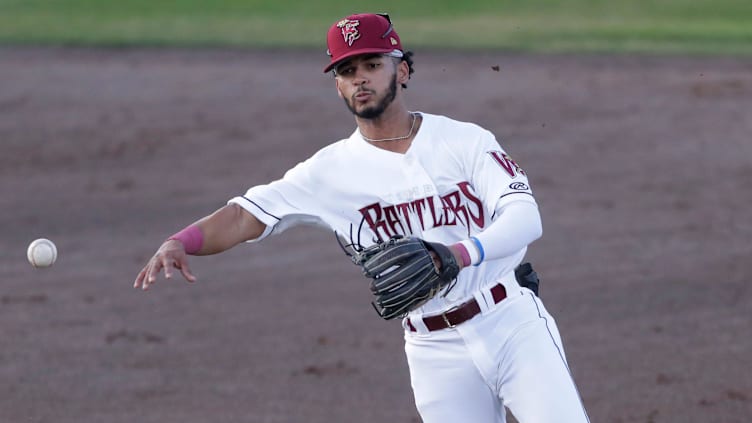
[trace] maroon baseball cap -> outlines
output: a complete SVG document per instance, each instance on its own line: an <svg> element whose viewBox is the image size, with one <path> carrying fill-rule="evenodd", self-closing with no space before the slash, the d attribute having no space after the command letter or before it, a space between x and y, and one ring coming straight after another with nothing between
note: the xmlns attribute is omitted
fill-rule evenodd
<svg viewBox="0 0 752 423"><path fill-rule="evenodd" d="M395 57L403 57L403 51L399 36L394 29L387 14L354 14L340 20L331 26L327 35L327 53L330 57L330 62L324 69L324 73L328 72L338 63L346 59L357 55L375 53L388 54Z"/></svg>

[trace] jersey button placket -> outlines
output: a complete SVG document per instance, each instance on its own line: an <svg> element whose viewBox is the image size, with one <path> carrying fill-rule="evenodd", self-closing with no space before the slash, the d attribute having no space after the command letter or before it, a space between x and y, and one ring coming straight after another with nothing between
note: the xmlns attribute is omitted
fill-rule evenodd
<svg viewBox="0 0 752 423"><path fill-rule="evenodd" d="M412 155L408 153L404 159L404 171L407 183L409 185L413 188L414 195L411 201L433 196L437 194L437 191L433 181L428 173L418 160Z"/></svg>

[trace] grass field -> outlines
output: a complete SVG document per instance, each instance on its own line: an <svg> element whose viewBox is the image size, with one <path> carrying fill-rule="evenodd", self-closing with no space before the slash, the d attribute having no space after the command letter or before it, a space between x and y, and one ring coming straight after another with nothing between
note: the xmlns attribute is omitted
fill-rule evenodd
<svg viewBox="0 0 752 423"><path fill-rule="evenodd" d="M386 0L377 2L220 0L213 1L185 0L150 1L146 0L0 0L0 45L79 45L120 46L143 45L273 47L323 47L325 30L337 18L353 11L389 11L408 47L494 48L515 51L556 52L614 52L752 54L752 0L635 0L631 1L559 0L406 1Z"/></svg>

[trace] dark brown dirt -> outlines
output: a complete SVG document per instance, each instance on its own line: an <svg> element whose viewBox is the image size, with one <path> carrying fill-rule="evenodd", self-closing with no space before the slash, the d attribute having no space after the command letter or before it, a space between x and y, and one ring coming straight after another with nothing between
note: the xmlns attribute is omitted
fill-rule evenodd
<svg viewBox="0 0 752 423"><path fill-rule="evenodd" d="M0 57L0 422L110 423L193 422L419 422L412 401L399 324L381 321L370 308L367 286L328 232L303 227L257 245L244 245L218 256L195 258L191 264L201 279L195 286L176 281L162 282L147 294L130 288L138 270L165 237L218 207L250 186L272 180L319 148L350 133L355 125L333 89L331 78L320 73L324 57L317 52L19 49L3 48ZM528 254L543 276L542 295L559 322L572 369L593 422L703 422L746 423L752 420L752 213L752 63L751 59L502 55L494 53L456 54L419 52L408 96L413 109L474 121L492 130L530 176L544 219L544 234ZM25 260L26 245L38 236L55 240L61 254L51 269L35 270Z"/></svg>

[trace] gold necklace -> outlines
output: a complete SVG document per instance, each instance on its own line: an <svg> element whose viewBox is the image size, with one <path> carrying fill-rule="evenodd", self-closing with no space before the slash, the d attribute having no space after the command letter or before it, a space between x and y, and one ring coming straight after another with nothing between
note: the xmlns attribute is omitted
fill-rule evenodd
<svg viewBox="0 0 752 423"><path fill-rule="evenodd" d="M372 139L368 138L359 130L361 137L365 140L369 142L377 142L392 141L396 141L406 139L412 136L416 121L416 113L411 113L412 117L412 123L409 132L404 136L391 138L377 139Z"/></svg>

